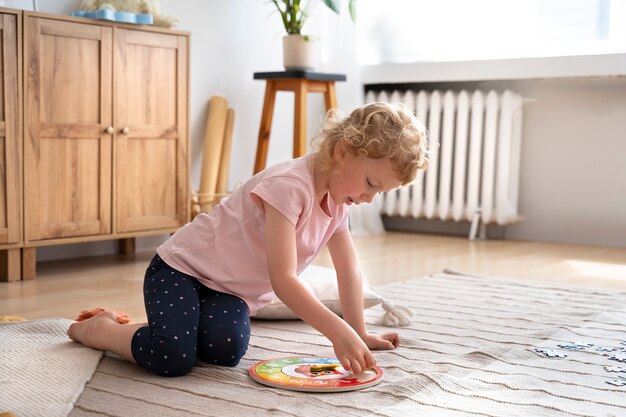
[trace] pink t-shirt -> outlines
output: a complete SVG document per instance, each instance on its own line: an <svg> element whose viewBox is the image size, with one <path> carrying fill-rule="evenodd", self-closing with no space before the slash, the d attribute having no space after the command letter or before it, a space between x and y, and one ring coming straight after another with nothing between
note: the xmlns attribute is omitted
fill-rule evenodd
<svg viewBox="0 0 626 417"><path fill-rule="evenodd" d="M344 205L338 205L330 198L326 198L328 215L316 201L313 172L313 153L303 157L273 166L254 176L236 190L231 196L215 207L207 214L201 214L178 231L156 250L159 256L170 266L179 271L195 277L202 283L211 289L239 296L248 304L252 316L258 309L272 300L274 296L269 277L265 248L265 216L261 199L275 208L295 226L297 247L297 274L301 273L310 263L334 233L348 230L348 208Z"/></svg>

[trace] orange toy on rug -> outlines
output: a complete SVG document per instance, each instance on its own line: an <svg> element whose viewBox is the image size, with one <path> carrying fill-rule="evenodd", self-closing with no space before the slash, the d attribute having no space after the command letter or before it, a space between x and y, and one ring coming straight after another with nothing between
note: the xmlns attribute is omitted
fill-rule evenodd
<svg viewBox="0 0 626 417"><path fill-rule="evenodd" d="M97 307L90 310L83 310L75 320L76 321L83 321L92 317L107 310L101 307ZM123 324L127 324L131 322L130 318L128 314L123 312L116 312L116 318L118 323Z"/></svg>

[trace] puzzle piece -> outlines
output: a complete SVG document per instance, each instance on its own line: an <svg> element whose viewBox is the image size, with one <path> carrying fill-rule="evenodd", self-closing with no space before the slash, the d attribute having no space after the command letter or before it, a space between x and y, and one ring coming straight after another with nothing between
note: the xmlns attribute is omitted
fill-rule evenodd
<svg viewBox="0 0 626 417"><path fill-rule="evenodd" d="M594 345L594 343L593 342L585 341L575 341L568 343L564 343L558 344L558 347L569 350L584 350Z"/></svg>
<svg viewBox="0 0 626 417"><path fill-rule="evenodd" d="M605 352L612 352L618 350L618 348L609 346L597 346L596 349L596 351Z"/></svg>
<svg viewBox="0 0 626 417"><path fill-rule="evenodd" d="M586 346L582 346L577 344L571 343L573 344L558 344L558 347L569 350L583 350L587 348Z"/></svg>
<svg viewBox="0 0 626 417"><path fill-rule="evenodd" d="M567 357L567 354L562 353L552 349L542 348L535 348L534 351L538 353L540 353L548 357L552 357L563 358Z"/></svg>
<svg viewBox="0 0 626 417"><path fill-rule="evenodd" d="M593 342L585 341L575 341L570 343L573 345L575 345L583 347L590 347L594 345L594 343Z"/></svg>
<svg viewBox="0 0 626 417"><path fill-rule="evenodd" d="M610 361L611 360L615 360L621 362L626 362L626 353L619 353L609 356Z"/></svg>
<svg viewBox="0 0 626 417"><path fill-rule="evenodd" d="M612 380L607 380L606 383L616 386L626 386L626 379L610 379Z"/></svg>
<svg viewBox="0 0 626 417"><path fill-rule="evenodd" d="M604 369L608 372L621 372L626 373L626 367L618 366L604 366Z"/></svg>

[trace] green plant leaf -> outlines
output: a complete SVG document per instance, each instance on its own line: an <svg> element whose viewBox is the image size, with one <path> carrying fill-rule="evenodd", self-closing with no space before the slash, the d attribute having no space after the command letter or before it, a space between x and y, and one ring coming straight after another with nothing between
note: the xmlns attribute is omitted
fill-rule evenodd
<svg viewBox="0 0 626 417"><path fill-rule="evenodd" d="M313 0L308 0L304 1L298 0L271 0L271 1L281 16L285 29L288 34L301 34L301 31L310 14L310 10ZM323 4L339 15L342 4L342 0L322 0ZM352 21L356 23L356 0L349 0L348 6ZM304 5L302 8L301 3Z"/></svg>
<svg viewBox="0 0 626 417"><path fill-rule="evenodd" d="M339 14L340 12L341 4L341 0L323 0L323 2L325 5L336 13Z"/></svg>
<svg viewBox="0 0 626 417"><path fill-rule="evenodd" d="M350 0L349 3L349 11L353 22L356 23L357 12L356 9L356 0Z"/></svg>

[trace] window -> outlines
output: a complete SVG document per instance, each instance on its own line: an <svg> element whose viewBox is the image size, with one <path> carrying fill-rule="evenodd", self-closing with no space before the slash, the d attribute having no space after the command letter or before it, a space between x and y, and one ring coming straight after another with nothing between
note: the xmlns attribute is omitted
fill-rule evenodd
<svg viewBox="0 0 626 417"><path fill-rule="evenodd" d="M358 49L360 64L373 65L383 63L435 62L452 61L618 53L626 53L626 0L364 0L358 3Z"/></svg>

